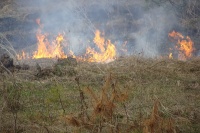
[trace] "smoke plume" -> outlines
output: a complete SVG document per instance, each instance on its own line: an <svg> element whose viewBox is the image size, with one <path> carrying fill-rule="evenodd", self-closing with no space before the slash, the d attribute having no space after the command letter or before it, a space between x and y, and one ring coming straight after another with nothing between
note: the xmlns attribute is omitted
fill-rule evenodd
<svg viewBox="0 0 200 133"><path fill-rule="evenodd" d="M43 27L43 32L50 34L47 36L51 37L55 36L60 33L64 33L66 38L67 44L72 51L76 54L83 54L87 46L94 46L93 42L94 32L98 29L104 34L106 39L110 39L117 47L121 47L126 42L126 47L128 50L125 54L129 55L132 54L136 55L141 54L146 57L153 57L161 55L167 51L167 45L166 41L168 38L168 33L174 28L177 23L177 20L175 14L168 3L164 5L160 6L154 6L152 9L148 8L148 2L144 0L112 0L108 1L104 0L100 1L88 0L70 0L66 1L62 0L54 1L56 0L33 0L35 1L27 0L17 0L17 5L24 9L27 7L29 12L35 12L41 20ZM122 55L122 52L118 51L118 55Z"/></svg>

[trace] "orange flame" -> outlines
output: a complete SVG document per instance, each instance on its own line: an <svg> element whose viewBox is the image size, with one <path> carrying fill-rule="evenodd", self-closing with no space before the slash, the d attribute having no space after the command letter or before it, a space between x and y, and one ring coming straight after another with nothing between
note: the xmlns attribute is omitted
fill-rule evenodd
<svg viewBox="0 0 200 133"><path fill-rule="evenodd" d="M100 52L95 51L95 49L93 49L90 47L89 46L86 50L86 56L88 56L88 59L85 59L89 62L108 62L113 61L116 57L116 50L115 45L112 44L110 40L105 41L105 40L102 36L101 38L101 34L99 30L97 30L95 34L95 37L93 41L97 46L99 48Z"/></svg>
<svg viewBox="0 0 200 133"><path fill-rule="evenodd" d="M68 55L80 61L95 62L99 62L106 63L115 60L116 56L116 48L114 44L112 44L110 40L105 40L101 35L100 31L98 30L97 30L93 41L96 45L98 47L99 51L97 51L89 46L86 50L85 58L82 57L78 57L74 55L73 51L70 50L68 51ZM32 58L34 59L43 58L67 58L67 56L64 52L62 48L62 44L64 40L64 36L61 34L58 35L55 40L51 43L48 41L47 36L47 35L41 33L41 30L38 30L38 32L36 36L38 41L37 49L33 54ZM24 50L21 55L17 55L19 60L24 59L26 58L25 54Z"/></svg>
<svg viewBox="0 0 200 133"><path fill-rule="evenodd" d="M102 36L101 38L101 34L99 30L97 30L95 34L95 38L94 38L93 42L97 45L101 52L105 52L105 40Z"/></svg>
<svg viewBox="0 0 200 133"><path fill-rule="evenodd" d="M169 59L173 59L173 54L171 52L169 55Z"/></svg>
<svg viewBox="0 0 200 133"><path fill-rule="evenodd" d="M179 51L178 55L178 59L183 60L185 60L192 57L192 53L195 49L193 45L194 45L193 41L191 40L189 36L188 36L185 38L182 34L178 32L172 31L173 32L169 33L169 37L170 37L174 40L172 41L176 41L177 42L176 49L180 50ZM173 55L170 52L171 56Z"/></svg>
<svg viewBox="0 0 200 133"><path fill-rule="evenodd" d="M40 30L37 34L38 45L37 50L36 52L35 50L33 57L34 59L41 58L65 58L67 57L63 51L62 47L61 45L64 40L64 39L63 35L59 34L54 42L50 43L49 42L46 35L41 34L41 32Z"/></svg>
<svg viewBox="0 0 200 133"><path fill-rule="evenodd" d="M94 49L90 47L87 48L86 51L85 57L76 57L73 52L69 48L68 50L68 54L66 55L63 50L63 49L62 45L65 40L63 35L61 34L59 34L53 42L49 42L47 38L47 35L43 34L42 34L41 30L43 26L40 21L40 19L37 19L36 22L39 26L40 28L37 33L36 36L38 41L37 45L37 49L33 54L32 58L34 59L43 58L67 58L67 55L71 56L71 57L75 58L79 61L96 62L101 62L103 63L113 61L116 57L116 50L115 45L112 44L110 40L105 40L101 35L101 33L98 29L95 33L95 36L93 40L99 50L97 51ZM22 55L18 55L18 59L25 59L25 52L22 52Z"/></svg>
<svg viewBox="0 0 200 133"><path fill-rule="evenodd" d="M41 33L41 30L43 27L41 23L40 19L36 19L36 23L39 25L40 29L39 28L36 36L38 41L37 49L38 50L34 52L33 57L34 59L41 58L65 58L67 57L63 51L62 46L63 45L61 45L64 40L63 34L62 36L60 33L52 43L49 42L47 38L47 35Z"/></svg>

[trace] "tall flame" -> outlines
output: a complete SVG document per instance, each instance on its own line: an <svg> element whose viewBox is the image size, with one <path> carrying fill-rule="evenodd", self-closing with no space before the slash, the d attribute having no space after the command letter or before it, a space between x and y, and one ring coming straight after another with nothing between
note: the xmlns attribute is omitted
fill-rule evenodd
<svg viewBox="0 0 200 133"><path fill-rule="evenodd" d="M176 41L176 45L177 44L175 48L179 50L178 53L178 58L181 60L185 60L192 57L192 54L194 50L195 49L193 45L194 45L193 41L191 40L189 36L185 37L180 33L179 32L171 31L173 32L169 33L169 37L173 39L173 41ZM171 55L172 57L172 53L170 53Z"/></svg>
<svg viewBox="0 0 200 133"><path fill-rule="evenodd" d="M95 33L95 37L93 41L99 49L100 52L95 51L95 49L93 49L90 47L89 46L86 50L86 56L88 56L88 59L85 59L89 62L108 62L113 61L116 57L116 50L115 45L112 44L110 40L105 40L102 36L101 38L101 34L99 30L98 29Z"/></svg>
<svg viewBox="0 0 200 133"><path fill-rule="evenodd" d="M36 52L35 50L33 57L34 59L41 58L65 58L67 57L63 51L62 46L63 45L61 45L64 40L64 38L62 34L59 34L56 38L56 40L51 43L48 41L47 36L41 33L41 29L40 29L39 29L36 36L38 41L37 50ZM40 19L37 19L36 21L40 27L41 28L42 28L42 25L40 23Z"/></svg>

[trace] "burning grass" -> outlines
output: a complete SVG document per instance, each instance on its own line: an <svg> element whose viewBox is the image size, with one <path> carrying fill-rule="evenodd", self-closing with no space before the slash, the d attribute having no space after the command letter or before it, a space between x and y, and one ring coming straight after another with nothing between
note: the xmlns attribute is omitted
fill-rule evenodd
<svg viewBox="0 0 200 133"><path fill-rule="evenodd" d="M108 132L115 132L119 131L123 132L176 132L199 132L199 120L200 114L199 110L200 97L199 93L200 89L200 60L196 58L187 61L183 61L164 59L145 59L141 57L128 57L124 58L119 58L113 62L106 64L101 64L84 62L80 62L76 65L65 64L56 67L64 74L60 76L54 74L42 77L35 77L36 66L32 66L30 70L19 70L10 75L6 73L1 74L0 84L1 88L1 102L0 119L1 131L8 132L18 131L19 132ZM48 63L42 66L40 62L37 63L43 67L40 69L45 69ZM73 71L73 75L69 73Z"/></svg>
<svg viewBox="0 0 200 133"><path fill-rule="evenodd" d="M37 34L36 36L38 41L37 45L37 49L30 57L30 53L27 53L22 50L22 52L21 53L16 55L18 60L27 59L32 59L51 58L66 58L71 56L75 58L79 61L96 62L106 63L112 61L117 58L116 57L117 50L114 44L112 44L110 40L107 40L104 38L99 30L96 30L94 39L93 41L97 48L93 48L89 46L86 48L86 52L85 55L80 56L76 57L73 52L74 51L70 50L70 45L68 44L67 43L63 34L59 34L56 38L56 39L51 42L48 39L48 35L47 33L45 34L42 33L42 26L40 23L40 19L35 20L38 24L40 28L38 29ZM67 49L67 54L65 54L64 49ZM95 50L98 49L100 50Z"/></svg>

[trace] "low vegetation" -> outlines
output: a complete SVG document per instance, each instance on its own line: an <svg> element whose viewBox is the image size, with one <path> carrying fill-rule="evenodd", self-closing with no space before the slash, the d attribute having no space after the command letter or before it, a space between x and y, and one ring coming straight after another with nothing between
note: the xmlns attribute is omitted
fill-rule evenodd
<svg viewBox="0 0 200 133"><path fill-rule="evenodd" d="M38 76L38 64L40 67L41 71L47 69L48 64L42 66L40 62L35 66L30 66L30 70L15 70L10 73L3 66L0 81L0 107L0 132L19 132L102 132L111 132L116 133L120 132L145 133L177 133L182 132L187 133L196 133L200 132L200 128L199 124L200 118L200 92L200 60L196 58L186 61L182 61L166 59L145 59L141 57L128 57L124 58L119 58L115 61L107 64L80 62L74 65L69 64L53 65L48 69L55 71L50 74L49 73Z"/></svg>
<svg viewBox="0 0 200 133"><path fill-rule="evenodd" d="M131 56L129 57L119 57L115 61L104 64L98 63L78 62L73 58L64 60L46 59L28 59L19 61L13 60L14 56L10 57L6 56L0 60L0 133L69 133L73 132L78 133L185 133L200 133L200 60L198 57L183 61L163 57L155 59ZM38 26L34 21L43 16L42 20L52 23L54 19L58 23L47 25L46 29L55 29L60 27L66 30L67 37L71 33L72 41L76 40L75 44L79 43L77 35L84 36L82 40L88 40L86 33L101 28L105 32L105 36L113 41L128 41L128 48L134 49L138 38L140 47L141 45L140 39L150 45L147 49L152 47L152 44L159 44L160 39L163 45L158 49L166 49L160 53L167 52L163 55L168 55L168 33L172 30L177 30L191 37L194 42L195 47L194 56L198 56L200 47L199 45L200 25L199 27L200 13L199 9L200 2L196 0L157 0L146 0L142 1L138 0L116 1L99 1L88 0L76 1L58 1L55 6L55 1L38 0L25 2L24 0L3 0L0 4L1 9L0 18L0 56L6 52L12 55L16 55L16 50L20 50L24 49L28 51L34 50L36 46L37 40L35 36ZM85 22L74 24L73 17L77 18L67 11L63 13L60 7L67 9L72 6L76 10L72 12L79 16L76 21ZM154 19L162 16L161 8L165 9L163 14L173 14L176 21L168 18L158 19ZM160 15L153 14L149 16L149 11L157 11ZM166 30L166 36L161 34L156 31L164 31ZM71 21L72 25L68 25L69 29L64 27ZM110 2L111 8L105 7ZM72 2L71 5L64 6L69 2ZM175 25L170 22L177 21ZM150 39L145 41L145 36ZM57 34L51 31L50 34ZM67 21L62 21L64 17ZM162 38L158 37L159 33ZM55 17L53 20L51 16Z"/></svg>

